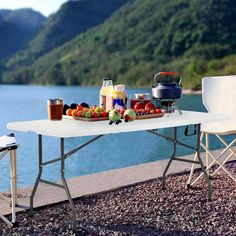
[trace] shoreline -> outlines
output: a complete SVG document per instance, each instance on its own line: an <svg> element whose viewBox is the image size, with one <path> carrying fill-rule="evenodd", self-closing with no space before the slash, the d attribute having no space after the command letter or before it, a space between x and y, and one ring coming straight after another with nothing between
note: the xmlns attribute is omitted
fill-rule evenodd
<svg viewBox="0 0 236 236"><path fill-rule="evenodd" d="M62 85L63 86L57 85L44 85L28 84L1 84L0 82L0 86L10 86L8 85L17 86L41 86L39 87L43 86L48 87L46 86L55 87L86 87L84 88L89 87L100 87L98 86L80 86L74 85L70 86ZM182 94L187 95L201 95L202 93L202 91L200 90L182 89ZM129 90L129 88L132 89L141 89L143 88L148 89L148 87L128 87Z"/></svg>
<svg viewBox="0 0 236 236"><path fill-rule="evenodd" d="M187 89L183 89L182 92L182 94L187 95L200 95L203 93L201 92L203 91L199 90L194 91L196 90Z"/></svg>

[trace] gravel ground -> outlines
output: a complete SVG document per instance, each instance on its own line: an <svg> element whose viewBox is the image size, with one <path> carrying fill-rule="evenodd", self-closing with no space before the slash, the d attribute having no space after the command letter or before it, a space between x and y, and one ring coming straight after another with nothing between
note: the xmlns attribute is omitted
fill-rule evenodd
<svg viewBox="0 0 236 236"><path fill-rule="evenodd" d="M71 217L70 208L68 203L60 204L37 210L32 219L27 212L17 214L17 218L19 223L19 227L10 229L0 220L0 234L3 235L65 235L138 235L142 236L155 235L184 235L188 236L197 235L236 235L236 192L235 183L222 172L221 172L212 179L213 197L213 202L206 201L206 185L203 180L199 182L194 189L186 190L185 185L188 174L182 173L168 176L167 181L168 188L165 191L161 189L161 179L156 179L111 191L81 198L75 200L77 217L80 229L77 233L73 233L70 221ZM227 165L236 175L236 163L231 163Z"/></svg>

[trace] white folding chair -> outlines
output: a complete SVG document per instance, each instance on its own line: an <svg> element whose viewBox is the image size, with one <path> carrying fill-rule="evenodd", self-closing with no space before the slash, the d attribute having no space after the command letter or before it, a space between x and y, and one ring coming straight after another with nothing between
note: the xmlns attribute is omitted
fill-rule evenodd
<svg viewBox="0 0 236 236"><path fill-rule="evenodd" d="M17 184L16 165L16 150L18 147L19 146L15 143L8 143L10 144L6 144L4 147L0 147L0 160L2 160L9 152L10 156L10 166L11 186L11 200L10 200L5 196L1 193L0 194L0 198L6 201L10 204L11 208L12 216L12 220L11 222L4 216L0 213L0 217L9 227L13 227L16 223L16 220L15 207L17 204ZM13 138L14 136L12 135L11 137Z"/></svg>
<svg viewBox="0 0 236 236"><path fill-rule="evenodd" d="M236 141L236 75L232 75L229 76L206 77L202 79L202 97L203 103L209 113L218 113L225 114L229 115L230 119L224 122L216 122L207 124L203 124L201 128L201 147L205 150L206 156L206 169L211 176L212 176L216 173L221 169L236 183L236 177L224 166L232 157L236 158L236 151L235 147ZM224 145L224 149L215 157L209 149L209 135L215 135L220 142ZM192 166L188 182L188 186L192 186L202 177L202 173L191 183L193 173L194 169L194 164ZM232 139L230 143L228 143L222 138L226 135L231 135ZM218 168L214 172L210 174L210 171L214 165L218 165ZM209 162L209 157L211 157L213 161ZM203 141L205 135L205 144Z"/></svg>

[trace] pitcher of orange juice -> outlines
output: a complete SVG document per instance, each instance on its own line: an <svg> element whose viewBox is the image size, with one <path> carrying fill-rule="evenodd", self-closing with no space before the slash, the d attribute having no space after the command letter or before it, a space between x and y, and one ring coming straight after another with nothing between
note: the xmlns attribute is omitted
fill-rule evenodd
<svg viewBox="0 0 236 236"><path fill-rule="evenodd" d="M112 80L108 78L104 78L103 80L103 84L100 91L100 95L99 99L100 107L107 111L112 109L112 93L114 89L113 86Z"/></svg>

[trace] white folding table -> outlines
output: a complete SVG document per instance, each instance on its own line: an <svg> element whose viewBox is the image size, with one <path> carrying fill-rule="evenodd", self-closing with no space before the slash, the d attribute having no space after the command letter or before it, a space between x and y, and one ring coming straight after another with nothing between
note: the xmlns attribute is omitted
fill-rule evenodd
<svg viewBox="0 0 236 236"><path fill-rule="evenodd" d="M166 174L173 160L188 162L200 165L208 185L208 198L211 199L211 185L200 156L200 127L202 123L206 123L226 120L230 117L222 114L215 114L199 112L186 111L182 111L182 115L177 112L166 114L161 118L148 119L144 120L134 120L136 121L126 123L124 122L118 125L109 125L108 121L90 122L66 119L63 118L61 121L39 120L8 123L7 128L11 130L25 132L29 131L34 132L38 135L38 154L39 166L38 164L39 171L30 199L30 210L33 215L33 201L39 182L65 189L72 210L73 224L74 229L76 229L76 217L75 208L64 174L65 170L64 166L65 159L96 140L106 134L139 131L147 131L166 139L168 141L173 142L173 152L163 174L163 178L162 187L165 188ZM60 138L60 157L49 161L43 162L42 153L42 137L43 135L47 136L58 137ZM194 125L197 136L197 142L195 148L178 140L177 133L177 128L183 126L187 126ZM60 169L62 184L55 183L41 178L44 166L59 161L61 164L61 171ZM82 137L84 136L95 136L94 138L66 153L64 151L64 139L74 137ZM186 160L176 156L176 150L177 144L195 151L198 161ZM166 136L158 132L158 130L163 128L173 128L174 132L173 137Z"/></svg>

